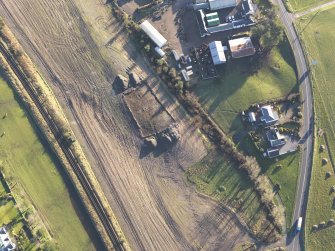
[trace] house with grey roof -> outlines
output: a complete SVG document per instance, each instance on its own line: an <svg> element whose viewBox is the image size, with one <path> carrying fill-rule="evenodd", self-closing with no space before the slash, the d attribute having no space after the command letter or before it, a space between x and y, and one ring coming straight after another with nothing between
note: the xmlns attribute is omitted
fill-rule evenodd
<svg viewBox="0 0 335 251"><path fill-rule="evenodd" d="M0 251L10 251L15 250L15 244L11 241L10 237L5 228L6 227L1 227L0 230Z"/></svg>
<svg viewBox="0 0 335 251"><path fill-rule="evenodd" d="M261 107L261 111L262 115L260 119L261 119L261 121L267 125L271 125L276 123L279 119L278 113L275 111L273 109L270 105L266 105L266 106Z"/></svg>
<svg viewBox="0 0 335 251"><path fill-rule="evenodd" d="M279 156L280 154L280 153L279 149L275 148L271 148L267 149L267 156L270 158L274 158Z"/></svg>
<svg viewBox="0 0 335 251"><path fill-rule="evenodd" d="M269 142L272 148L273 147L279 147L285 145L286 141L286 139L284 135L280 134L278 128L272 128L266 132L266 135Z"/></svg>

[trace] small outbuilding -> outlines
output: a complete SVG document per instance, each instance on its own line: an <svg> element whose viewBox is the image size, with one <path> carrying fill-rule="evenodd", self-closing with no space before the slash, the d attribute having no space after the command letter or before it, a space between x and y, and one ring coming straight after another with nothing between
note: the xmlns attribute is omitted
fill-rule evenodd
<svg viewBox="0 0 335 251"><path fill-rule="evenodd" d="M256 122L256 117L254 112L249 112L248 117L249 115L249 121L252 123Z"/></svg>
<svg viewBox="0 0 335 251"><path fill-rule="evenodd" d="M209 42L209 47L211 54L214 65L219 65L225 63L226 63L226 59L223 47L221 41L214 41L210 43Z"/></svg>
<svg viewBox="0 0 335 251"><path fill-rule="evenodd" d="M254 55L256 52L255 48L252 42L250 37L244 37L240 38L231 40L228 41L231 53L233 58L240 58Z"/></svg>
<svg viewBox="0 0 335 251"><path fill-rule="evenodd" d="M150 24L148 20L146 20L140 24L140 27L148 36L159 48L162 48L167 42L167 40L158 32L156 28L155 28Z"/></svg>
<svg viewBox="0 0 335 251"><path fill-rule="evenodd" d="M165 52L159 47L157 47L159 46L155 47L155 51L161 59L163 57L165 56Z"/></svg>
<svg viewBox="0 0 335 251"><path fill-rule="evenodd" d="M184 81L190 81L189 75L188 74L186 70L184 69L180 71L182 72L181 73L183 77Z"/></svg>

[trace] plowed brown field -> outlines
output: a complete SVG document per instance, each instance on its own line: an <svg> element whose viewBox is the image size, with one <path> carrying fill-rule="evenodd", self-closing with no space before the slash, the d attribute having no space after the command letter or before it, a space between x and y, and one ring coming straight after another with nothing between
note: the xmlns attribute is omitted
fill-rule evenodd
<svg viewBox="0 0 335 251"><path fill-rule="evenodd" d="M108 8L98 0L0 0L0 13L5 19L20 42L42 72L62 104L77 136L85 150L110 203L131 246L135 250L190 250L202 247L208 250L231 250L236 242L251 241L236 216L227 212L213 202L196 194L193 188L186 185L183 179L183 169L199 160L206 154L206 150L196 130L176 101L166 91L164 86L152 75L145 62L132 46L119 24L111 18ZM182 135L180 142L170 150L157 154L151 153L141 156L141 139L121 96L113 93L111 85L117 72L124 74L126 69L131 69L146 79L153 92L179 125Z"/></svg>

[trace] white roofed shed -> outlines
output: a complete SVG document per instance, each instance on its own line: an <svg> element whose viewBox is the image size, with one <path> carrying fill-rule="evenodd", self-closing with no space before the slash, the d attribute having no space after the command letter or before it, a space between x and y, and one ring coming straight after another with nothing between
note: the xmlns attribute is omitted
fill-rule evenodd
<svg viewBox="0 0 335 251"><path fill-rule="evenodd" d="M214 65L218 65L221 64L226 63L226 59L223 47L221 41L212 41L214 42L209 43L209 47L211 54Z"/></svg>
<svg viewBox="0 0 335 251"><path fill-rule="evenodd" d="M154 43L160 48L162 48L167 42L167 41L157 30L157 29L152 26L149 22L149 21L146 20L140 24L141 29L145 32Z"/></svg>

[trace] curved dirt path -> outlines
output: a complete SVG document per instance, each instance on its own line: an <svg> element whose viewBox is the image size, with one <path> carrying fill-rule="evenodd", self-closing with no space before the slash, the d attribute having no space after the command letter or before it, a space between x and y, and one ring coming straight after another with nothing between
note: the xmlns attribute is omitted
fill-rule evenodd
<svg viewBox="0 0 335 251"><path fill-rule="evenodd" d="M125 234L134 250L192 250L203 246L208 250L218 249L229 250L239 241L252 241L236 218L232 217L214 203L197 195L194 190L185 184L182 170L202 158L207 153L200 138L191 122L173 99L164 93L164 89L151 74L143 71L147 69L141 57L123 35L121 27L111 18L105 6L96 0L60 0L56 1L44 0L0 0L0 13L5 19L27 52L37 64L61 102L77 136L84 147L97 177L100 182ZM140 158L142 142L123 101L122 96L113 94L111 84L116 74L130 68L148 79L151 87L177 121L183 134L181 141L174 148L160 154L149 154Z"/></svg>

